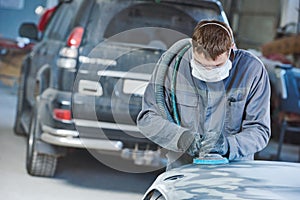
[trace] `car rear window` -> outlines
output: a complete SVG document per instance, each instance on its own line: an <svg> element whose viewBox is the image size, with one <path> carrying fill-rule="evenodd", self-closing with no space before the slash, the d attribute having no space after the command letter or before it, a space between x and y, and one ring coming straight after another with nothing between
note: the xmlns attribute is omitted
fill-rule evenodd
<svg viewBox="0 0 300 200"><path fill-rule="evenodd" d="M161 27L179 31L188 34L193 28L196 23L195 19L194 19L182 10L178 9L173 6L156 4L151 4L143 4L130 6L130 7L125 9L118 13L112 19L108 25L105 31L104 36L105 38L110 37L118 33L131 29L142 27Z"/></svg>
<svg viewBox="0 0 300 200"><path fill-rule="evenodd" d="M190 37L197 22L203 19L220 19L220 11L208 7L191 5L176 3L151 3L147 2L143 3L139 2L117 0L109 1L98 0L92 12L89 23L87 27L87 41L96 43L104 39L125 31L143 27L161 27L177 31Z"/></svg>

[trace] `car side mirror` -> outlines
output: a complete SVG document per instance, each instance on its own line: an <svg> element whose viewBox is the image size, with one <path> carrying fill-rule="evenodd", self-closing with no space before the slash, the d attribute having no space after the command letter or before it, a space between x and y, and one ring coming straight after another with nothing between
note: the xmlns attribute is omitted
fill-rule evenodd
<svg viewBox="0 0 300 200"><path fill-rule="evenodd" d="M22 37L24 37L35 40L38 40L38 29L36 24L32 23L25 23L21 24L21 25L19 29L19 35Z"/></svg>

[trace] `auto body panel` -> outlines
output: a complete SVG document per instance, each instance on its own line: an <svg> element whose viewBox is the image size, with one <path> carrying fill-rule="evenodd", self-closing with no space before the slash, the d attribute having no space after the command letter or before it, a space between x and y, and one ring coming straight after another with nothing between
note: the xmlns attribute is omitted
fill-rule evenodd
<svg viewBox="0 0 300 200"><path fill-rule="evenodd" d="M300 179L296 177L300 172L300 163L293 163L269 161L239 161L227 164L215 165L200 165L192 164L173 169L158 176L157 178L144 195L144 200L149 199L152 191L158 191L163 195L166 200L181 199L271 199L297 199L300 194Z"/></svg>

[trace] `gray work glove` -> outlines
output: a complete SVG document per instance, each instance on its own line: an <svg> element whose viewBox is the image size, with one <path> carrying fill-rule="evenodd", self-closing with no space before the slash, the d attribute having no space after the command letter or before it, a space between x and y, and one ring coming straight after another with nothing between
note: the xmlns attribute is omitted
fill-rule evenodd
<svg viewBox="0 0 300 200"><path fill-rule="evenodd" d="M182 151L184 151L191 156L194 157L199 155L199 153L201 146L201 137L199 133L195 133L187 131L186 130L181 136L178 141L178 148Z"/></svg>
<svg viewBox="0 0 300 200"><path fill-rule="evenodd" d="M205 154L212 153L217 153L223 156L227 156L229 148L227 138L226 140L225 136L221 133L210 132L205 134L201 142L200 156L204 156Z"/></svg>

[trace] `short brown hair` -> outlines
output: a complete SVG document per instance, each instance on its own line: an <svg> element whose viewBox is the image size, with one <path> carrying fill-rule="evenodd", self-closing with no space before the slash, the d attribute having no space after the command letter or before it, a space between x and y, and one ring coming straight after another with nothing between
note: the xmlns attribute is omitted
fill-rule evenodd
<svg viewBox="0 0 300 200"><path fill-rule="evenodd" d="M203 20L198 23L194 30L192 38L193 48L193 50L199 53L204 53L204 56L210 58L214 60L220 55L225 52L230 50L232 46L233 42L233 39L232 32L229 26L225 23L215 20Z"/></svg>

